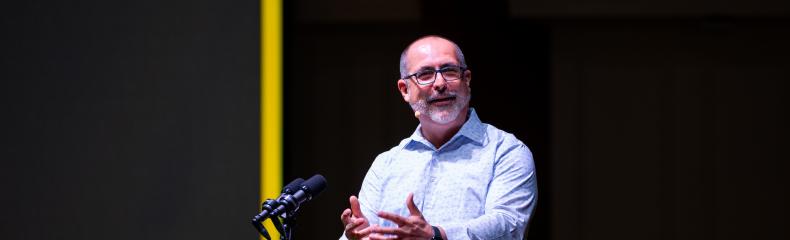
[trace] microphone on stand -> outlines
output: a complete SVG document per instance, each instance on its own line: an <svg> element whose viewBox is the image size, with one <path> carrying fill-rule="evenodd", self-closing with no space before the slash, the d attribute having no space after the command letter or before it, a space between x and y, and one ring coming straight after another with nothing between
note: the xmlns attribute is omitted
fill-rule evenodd
<svg viewBox="0 0 790 240"><path fill-rule="evenodd" d="M271 212L270 216L278 216L283 213L291 215L297 211L302 203L310 200L321 193L326 187L326 180L321 174L316 174L303 182L303 184L292 194L283 194L278 200L279 205Z"/></svg>
<svg viewBox="0 0 790 240"><path fill-rule="evenodd" d="M280 199L284 198L285 196L289 196L298 190L301 186L304 181L302 178L297 178L292 181L284 187L278 200L273 200L269 199L263 203L262 210L259 214L253 217L253 221L258 222L264 220L270 216L272 212L279 204Z"/></svg>
<svg viewBox="0 0 790 240"><path fill-rule="evenodd" d="M327 186L326 180L321 174L317 174L304 181L301 177L294 180L284 187L281 195L275 200L271 199L267 199L262 206L262 211L254 217L251 222L255 228L259 231L264 238L271 239L268 233L261 223L268 218L272 218L272 222L277 229L282 234L280 239L293 239L293 231L295 227L295 215L301 205L305 202L310 200L321 193ZM282 223L279 217L282 217Z"/></svg>
<svg viewBox="0 0 790 240"><path fill-rule="evenodd" d="M271 239L271 238L266 229L262 226L261 222L268 218L269 215L278 204L278 202L272 199L268 199L262 204L262 208L261 212L252 218L252 223L255 228L263 235L265 239ZM297 178L292 181L284 187L279 198L281 198L287 194L291 194L297 190L301 186L304 181L302 178ZM279 221L271 221L280 232L284 230L282 226Z"/></svg>

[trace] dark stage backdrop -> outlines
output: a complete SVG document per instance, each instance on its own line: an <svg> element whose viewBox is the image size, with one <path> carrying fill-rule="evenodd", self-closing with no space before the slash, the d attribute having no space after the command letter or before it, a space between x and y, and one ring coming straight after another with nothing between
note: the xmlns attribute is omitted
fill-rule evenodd
<svg viewBox="0 0 790 240"><path fill-rule="evenodd" d="M554 200L552 210L552 235L558 239L783 239L789 238L787 201L790 190L784 169L790 168L784 149L788 142L788 80L790 76L790 51L787 21L779 20L729 21L725 20L690 20L660 21L644 19L625 23L605 20L557 23L553 29L553 106L552 177Z"/></svg>
<svg viewBox="0 0 790 240"><path fill-rule="evenodd" d="M256 210L258 191L258 136L259 68L258 1L235 2L215 1L144 1L6 1L0 4L2 69L0 76L2 166L0 174L0 239L256 239L256 233L247 221Z"/></svg>

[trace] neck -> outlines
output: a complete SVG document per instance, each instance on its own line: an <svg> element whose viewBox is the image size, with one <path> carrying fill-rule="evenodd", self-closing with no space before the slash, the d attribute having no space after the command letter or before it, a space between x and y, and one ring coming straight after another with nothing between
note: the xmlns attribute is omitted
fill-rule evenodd
<svg viewBox="0 0 790 240"><path fill-rule="evenodd" d="M446 124L439 124L430 120L430 116L424 116L420 118L421 126L421 132L424 138L432 144L438 149L451 139L460 129L467 120L468 112L468 107L465 107L456 119Z"/></svg>

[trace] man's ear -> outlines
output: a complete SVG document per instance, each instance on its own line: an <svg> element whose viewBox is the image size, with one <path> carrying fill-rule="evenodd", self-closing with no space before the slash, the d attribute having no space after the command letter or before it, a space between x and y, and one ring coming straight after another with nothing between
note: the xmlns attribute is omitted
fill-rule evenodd
<svg viewBox="0 0 790 240"><path fill-rule="evenodd" d="M464 73L464 78L466 82L468 88L469 86L470 88L472 76L471 71L467 69Z"/></svg>
<svg viewBox="0 0 790 240"><path fill-rule="evenodd" d="M466 86L468 91L471 92L471 83L472 75L470 70L466 70L463 75L463 79L462 84L463 82Z"/></svg>
<svg viewBox="0 0 790 240"><path fill-rule="evenodd" d="M409 102L409 97L408 86L404 79L399 79L397 82L397 87L400 92L401 93L404 100L404 101Z"/></svg>

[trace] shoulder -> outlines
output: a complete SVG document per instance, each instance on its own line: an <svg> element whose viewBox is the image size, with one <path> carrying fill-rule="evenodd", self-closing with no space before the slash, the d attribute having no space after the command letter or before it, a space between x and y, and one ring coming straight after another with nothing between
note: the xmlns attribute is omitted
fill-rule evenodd
<svg viewBox="0 0 790 240"><path fill-rule="evenodd" d="M526 147L526 145L513 134L500 129L490 124L483 124L485 128L486 135L486 139L488 144L495 144L499 146L522 146Z"/></svg>
<svg viewBox="0 0 790 240"><path fill-rule="evenodd" d="M486 131L486 146L496 148L498 159L502 159L508 156L524 160L532 161L532 154L526 144L519 139L513 134L500 129L490 124L484 124Z"/></svg>

